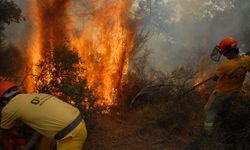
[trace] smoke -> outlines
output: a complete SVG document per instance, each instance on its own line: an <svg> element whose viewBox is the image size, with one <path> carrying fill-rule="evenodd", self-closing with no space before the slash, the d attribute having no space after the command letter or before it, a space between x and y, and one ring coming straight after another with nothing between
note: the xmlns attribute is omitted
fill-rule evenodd
<svg viewBox="0 0 250 150"><path fill-rule="evenodd" d="M206 1L200 0L144 0L140 5L144 13L144 29L154 34L153 35L148 45L152 50L152 54L150 58L150 64L152 68L156 68L159 70L169 71L181 65L190 64L196 66L198 57L206 55L208 62L213 63L209 59L209 55L213 48L218 42L221 39L226 36L233 36L238 39L241 50L248 49L250 45L249 38L249 22L247 18L249 18L249 8L250 2L246 0L223 0L219 1L213 0Z"/></svg>
<svg viewBox="0 0 250 150"><path fill-rule="evenodd" d="M223 0L219 1L211 0L207 1L197 0L190 0L182 1L178 0L177 2L176 0L175 13L176 13L174 21L176 22L180 22L185 15L193 16L194 17L198 19L202 19L207 18L205 19L214 18L216 12L223 12L226 10L234 7L234 0Z"/></svg>
<svg viewBox="0 0 250 150"><path fill-rule="evenodd" d="M24 35L25 35L24 32L25 31L27 27L27 22L25 21L23 21L19 23L12 23L8 25L6 25L6 31L5 29L4 33L6 36L4 40L5 40L7 44L8 43L15 44L15 45L18 44L22 43ZM25 17L26 16L27 10L27 4L29 4L25 1L21 0L13 0L18 6L22 11L22 13Z"/></svg>
<svg viewBox="0 0 250 150"><path fill-rule="evenodd" d="M21 21L21 23L16 23L14 22L10 24L5 24L6 29L4 32L3 45L0 46L4 46L0 49L0 76L1 80L6 80L6 79L14 81L20 81L21 75L24 71L24 61L23 52L20 45L21 42L24 38L23 34L23 30L25 30L27 24ZM23 10L25 10L26 6L21 0L20 0L15 3ZM25 11L22 12L25 13Z"/></svg>
<svg viewBox="0 0 250 150"><path fill-rule="evenodd" d="M239 40L239 46L243 52L244 51L250 48L250 39L248 38L250 34L250 24L248 20L249 16L250 4L249 0L210 0L206 1L202 0L137 0L138 6L142 12L143 16L143 29L151 33L152 37L148 43L148 47L152 49L152 53L150 57L149 65L154 69L168 71L180 65L184 65L188 63L195 64L197 55L201 54L208 55L212 49L218 42L222 38L225 36L233 36ZM92 5L86 1L75 1L74 9L68 15L74 15L76 20L80 17L85 18L75 26L75 27L80 29L84 23L84 20L88 20L91 13L102 6L101 4L97 6ZM27 28L29 20L24 23L18 24L12 24L7 27L6 34L8 42L17 43L27 35ZM18 0L14 0L23 11L25 17L26 14L28 1Z"/></svg>
<svg viewBox="0 0 250 150"><path fill-rule="evenodd" d="M40 23L40 29L43 31L40 31L42 41L42 45L41 49L53 49L54 47L58 47L63 46L66 40L67 27L68 21L69 23L69 18L65 16L67 8L68 8L70 4L70 0L58 0L54 1L39 1L35 4L38 6L32 6L38 8L38 16Z"/></svg>

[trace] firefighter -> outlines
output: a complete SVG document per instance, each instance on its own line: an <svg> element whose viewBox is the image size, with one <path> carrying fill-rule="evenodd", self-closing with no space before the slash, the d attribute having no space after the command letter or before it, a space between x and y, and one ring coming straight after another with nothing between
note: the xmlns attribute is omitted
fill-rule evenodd
<svg viewBox="0 0 250 150"><path fill-rule="evenodd" d="M222 55L228 59L219 65L212 80L217 81L216 86L214 90L210 96L208 101L204 108L205 116L204 128L208 134L213 130L215 122L219 114L229 112L230 107L233 101L234 101L240 97L240 93L246 74L250 69L250 56L244 55L243 56L239 55L239 49L237 45L238 43L236 39L232 37L226 37L221 40L216 48L218 50L218 54Z"/></svg>
<svg viewBox="0 0 250 150"><path fill-rule="evenodd" d="M59 150L81 150L84 143L86 139L87 133L84 121L80 112L77 108L51 95L47 94L38 93L22 94L18 88L16 84L8 81L2 81L0 84L0 94L1 102L6 104L1 112L1 131L7 130L13 128L16 122L20 121L24 123L29 126L42 135L48 138L56 140L57 148Z"/></svg>

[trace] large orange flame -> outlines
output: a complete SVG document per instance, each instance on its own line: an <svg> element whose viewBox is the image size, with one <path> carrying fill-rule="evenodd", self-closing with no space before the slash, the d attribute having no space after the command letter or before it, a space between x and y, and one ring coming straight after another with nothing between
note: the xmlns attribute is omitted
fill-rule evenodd
<svg viewBox="0 0 250 150"><path fill-rule="evenodd" d="M70 0L48 0L38 1L30 0L30 12L29 16L32 23L31 26L31 32L30 37L28 43L28 51L30 59L27 64L31 74L35 74L39 70L36 66L39 61L42 57L45 52L54 48L55 47L59 47L64 45L67 31L68 20L65 16L67 8L70 6ZM27 91L33 91L33 85L34 81L32 81L32 76L28 76L26 83Z"/></svg>
<svg viewBox="0 0 250 150"><path fill-rule="evenodd" d="M124 76L128 70L128 65L129 57L133 49L137 27L136 25L131 25L129 14L134 0L117 0L113 1L101 0L83 0L77 2L86 2L89 6L96 7L93 12L90 13L87 20L85 17L75 19L76 15L68 15L73 3L71 0L48 0L38 1L30 0L30 5L31 11L30 18L32 22L32 29L28 43L28 51L30 56L29 65L31 69L30 73L34 73L39 69L35 66L43 56L43 53L51 49L65 45L68 40L70 45L78 51L87 69L88 86L92 87L96 86L96 91L104 104L109 105L114 104L114 99L116 94L116 90L121 86ZM29 92L33 90L32 86L33 82L31 77L28 77L26 84ZM77 28L80 33L73 32Z"/></svg>
<svg viewBox="0 0 250 150"><path fill-rule="evenodd" d="M102 7L96 10L92 13L90 18L85 22L82 28L81 35L79 36L72 35L72 46L76 48L83 59L87 67L87 74L90 87L97 83L97 91L101 97L105 99L105 104L113 104L112 99L113 100L116 93L116 89L121 85L123 75L126 74L128 65L128 59L131 52L133 48L134 43L135 35L137 28L129 26L129 17L128 15L131 8L133 0L117 0L111 3L112 2L107 3ZM94 4L98 6L105 2L105 0L96 1L92 0L90 3Z"/></svg>
<svg viewBox="0 0 250 150"><path fill-rule="evenodd" d="M34 1L30 0L30 4L31 6L29 12L29 18L32 22L32 27L30 30L31 34L27 44L28 44L28 49L27 51L29 55L28 57L29 59L27 63L28 68L29 70L27 78L25 83L26 89L29 93L30 92L34 91L33 86L33 80L31 74L33 74L35 73L37 69L35 64L37 64L41 57L42 42L41 35L41 29L42 31L41 25L41 21L39 17L39 12L37 7L34 7L37 5L37 1Z"/></svg>

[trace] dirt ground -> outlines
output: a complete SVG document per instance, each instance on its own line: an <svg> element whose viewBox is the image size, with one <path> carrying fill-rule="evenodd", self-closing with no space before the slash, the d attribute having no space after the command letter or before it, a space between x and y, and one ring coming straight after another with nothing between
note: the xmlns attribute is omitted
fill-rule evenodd
<svg viewBox="0 0 250 150"><path fill-rule="evenodd" d="M88 139L84 146L84 150L179 150L184 149L185 142L186 140L182 138L175 136L167 134L163 129L157 128L152 128L150 129L146 127L141 126L140 124L135 121L133 117L126 117L133 114L129 114L124 117L120 117L108 115L104 115L98 116L97 121L97 128L92 131L88 134Z"/></svg>

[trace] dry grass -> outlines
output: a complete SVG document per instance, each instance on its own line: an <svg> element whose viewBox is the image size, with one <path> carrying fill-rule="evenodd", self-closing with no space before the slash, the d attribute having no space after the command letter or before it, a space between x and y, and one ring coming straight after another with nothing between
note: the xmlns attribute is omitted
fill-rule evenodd
<svg viewBox="0 0 250 150"><path fill-rule="evenodd" d="M171 142L175 143L182 142L183 146L179 149L184 149L217 150L231 149L242 150L249 149L250 126L249 119L250 114L249 97L244 97L244 100L238 101L233 104L230 114L228 114L222 118L220 123L218 121L216 129L212 135L209 136L203 133L203 107L207 100L210 93L213 88L213 84L209 84L205 90L206 91L197 91L195 90L183 96L184 92L192 87L193 75L194 71L193 71L187 67L181 67L168 74L161 74L161 76L155 76L146 82L137 82L141 80L136 79L136 75L134 75L134 86L131 86L126 89L128 97L127 102L132 110L135 121L138 124L145 130L149 130L157 128L164 129L166 136L171 136L174 140ZM247 94L250 89L248 81L243 88ZM163 138L162 143L168 143Z"/></svg>

